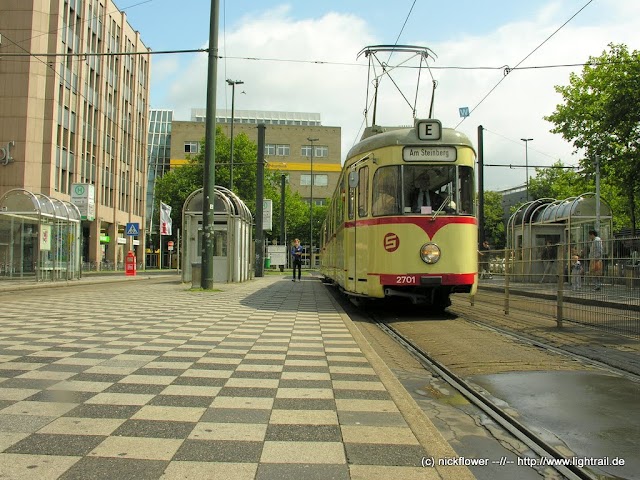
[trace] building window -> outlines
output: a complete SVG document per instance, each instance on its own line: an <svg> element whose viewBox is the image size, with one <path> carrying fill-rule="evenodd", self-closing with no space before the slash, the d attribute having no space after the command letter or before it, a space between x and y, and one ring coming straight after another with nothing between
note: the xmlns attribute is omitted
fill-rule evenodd
<svg viewBox="0 0 640 480"><path fill-rule="evenodd" d="M314 157L328 157L328 146L316 146L313 151ZM301 156L306 157L311 157L313 146L311 145L301 145Z"/></svg>
<svg viewBox="0 0 640 480"><path fill-rule="evenodd" d="M275 156L276 152L276 145L274 144L265 144L265 155Z"/></svg>
<svg viewBox="0 0 640 480"><path fill-rule="evenodd" d="M328 186L328 175L324 174L317 174L315 175L314 176L314 185L324 187Z"/></svg>
<svg viewBox="0 0 640 480"><path fill-rule="evenodd" d="M317 146L315 147L314 156L317 157L328 157L328 147L326 146Z"/></svg>
<svg viewBox="0 0 640 480"><path fill-rule="evenodd" d="M199 150L199 142L195 142L191 141L193 142L185 142L184 145L184 153L195 154L197 154Z"/></svg>
<svg viewBox="0 0 640 480"><path fill-rule="evenodd" d="M280 144L276 145L276 155L279 156L289 156L290 152L290 145L285 145Z"/></svg>
<svg viewBox="0 0 640 480"><path fill-rule="evenodd" d="M314 181L313 185L316 186L324 187L328 186L328 175L324 174L314 174ZM301 174L300 179L300 186L310 186L310 182L311 176L310 174Z"/></svg>

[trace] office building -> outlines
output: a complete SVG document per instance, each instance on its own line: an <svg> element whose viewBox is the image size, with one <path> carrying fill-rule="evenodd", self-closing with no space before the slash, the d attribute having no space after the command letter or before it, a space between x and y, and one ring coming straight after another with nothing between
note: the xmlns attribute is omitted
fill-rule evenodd
<svg viewBox="0 0 640 480"><path fill-rule="evenodd" d="M341 171L341 127L322 126L320 113L244 110L234 110L234 137L241 133L246 134L249 139L257 143L257 125L261 123L265 124L265 159L267 167L286 174L292 191L297 192L308 201L311 197L311 151L313 147L313 196L314 204L321 205L326 203L336 187ZM205 125L206 113L204 109L192 109L191 121L173 121L171 129L171 167L173 168L185 163L188 155L197 154L201 141L205 136ZM219 109L216 114L216 123L228 138L231 134L231 110ZM309 138L318 140L310 142Z"/></svg>
<svg viewBox="0 0 640 480"><path fill-rule="evenodd" d="M11 145L10 161L0 162L0 196L13 189L22 189L81 206L82 222L82 259L93 268L116 267L123 262L128 250L134 250L140 260L144 245L144 212L147 181L147 136L150 70L150 55L139 34L127 21L126 15L110 0L61 0L39 1L5 0L0 5L0 146ZM139 236L131 235L134 230L125 231L127 224L139 225ZM81 190L89 193L81 199L75 194Z"/></svg>

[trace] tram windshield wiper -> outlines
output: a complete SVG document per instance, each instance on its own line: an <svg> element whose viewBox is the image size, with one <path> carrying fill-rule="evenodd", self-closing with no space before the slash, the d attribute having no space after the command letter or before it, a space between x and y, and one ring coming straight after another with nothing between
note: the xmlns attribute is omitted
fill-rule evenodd
<svg viewBox="0 0 640 480"><path fill-rule="evenodd" d="M448 206L451 200L451 196L449 193L447 196L438 208L433 214L431 220L431 221L435 221L436 216L444 209L447 204Z"/></svg>

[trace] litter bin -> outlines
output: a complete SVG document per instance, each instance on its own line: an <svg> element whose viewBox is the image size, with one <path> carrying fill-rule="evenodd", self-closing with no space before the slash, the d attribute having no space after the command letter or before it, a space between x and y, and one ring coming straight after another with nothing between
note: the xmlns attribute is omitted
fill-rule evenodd
<svg viewBox="0 0 640 480"><path fill-rule="evenodd" d="M271 259L270 257L266 257L265 260L265 268L270 269L271 267Z"/></svg>

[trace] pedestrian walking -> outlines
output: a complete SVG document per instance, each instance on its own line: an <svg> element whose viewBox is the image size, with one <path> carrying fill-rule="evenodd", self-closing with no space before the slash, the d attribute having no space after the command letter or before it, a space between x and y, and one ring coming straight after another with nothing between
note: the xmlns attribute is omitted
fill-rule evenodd
<svg viewBox="0 0 640 480"><path fill-rule="evenodd" d="M593 277L594 287L595 292L601 289L602 282L601 277L603 273L603 264L602 260L603 254L603 248L602 241L596 230L589 230L588 234L591 241L589 252L589 272L591 277Z"/></svg>
<svg viewBox="0 0 640 480"><path fill-rule="evenodd" d="M301 274L302 254L303 250L300 244L300 239L296 238L293 243L291 250L293 269L293 277L292 281L295 282L296 278L296 268L298 273L298 281L302 280L301 279Z"/></svg>

